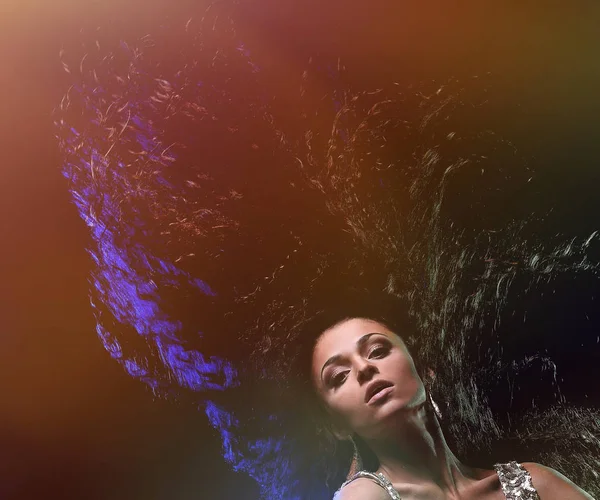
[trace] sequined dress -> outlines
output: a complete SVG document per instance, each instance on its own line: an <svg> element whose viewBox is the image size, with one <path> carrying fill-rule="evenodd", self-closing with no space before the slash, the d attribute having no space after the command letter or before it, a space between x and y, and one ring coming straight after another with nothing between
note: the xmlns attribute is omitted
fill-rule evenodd
<svg viewBox="0 0 600 500"><path fill-rule="evenodd" d="M502 489L507 500L540 500L539 496L532 484L531 476L523 466L515 461L504 464L495 464L494 467L499 477ZM359 471L342 485L336 492L333 498L335 500L342 488L352 481L360 477L365 477L371 479L384 489L389 495L392 500L402 500L399 494L393 487L391 482L381 473L375 473L364 471Z"/></svg>

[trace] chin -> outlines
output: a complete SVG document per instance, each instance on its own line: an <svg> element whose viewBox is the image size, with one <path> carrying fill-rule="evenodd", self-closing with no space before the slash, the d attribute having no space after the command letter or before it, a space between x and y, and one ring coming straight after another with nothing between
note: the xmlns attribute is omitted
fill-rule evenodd
<svg viewBox="0 0 600 500"><path fill-rule="evenodd" d="M383 423L394 417L399 417L408 410L412 410L415 406L412 406L412 400L408 401L398 398L394 398L387 401L374 412L373 420L378 423Z"/></svg>
<svg viewBox="0 0 600 500"><path fill-rule="evenodd" d="M373 430L381 426L385 429L389 424L394 423L396 418L401 418L409 413L413 413L423 409L427 401L426 393L423 387L419 387L412 396L404 397L392 396L380 406L372 410L367 420L369 423L361 427Z"/></svg>
<svg viewBox="0 0 600 500"><path fill-rule="evenodd" d="M378 411L375 413L377 420L384 420L394 416L399 416L403 413L412 413L421 409L424 407L427 401L426 395L424 391L419 391L410 398L391 398L378 408Z"/></svg>

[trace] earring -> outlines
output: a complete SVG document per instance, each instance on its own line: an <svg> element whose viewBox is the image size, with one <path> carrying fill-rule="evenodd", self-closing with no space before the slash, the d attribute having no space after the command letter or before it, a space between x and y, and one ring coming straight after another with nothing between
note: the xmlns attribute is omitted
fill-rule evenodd
<svg viewBox="0 0 600 500"><path fill-rule="evenodd" d="M430 400L431 402L437 417L441 420L443 418L440 410L439 407L431 396L430 395Z"/></svg>
<svg viewBox="0 0 600 500"><path fill-rule="evenodd" d="M351 436L349 439L352 443L354 452L353 453L353 457L351 463L350 468L347 475L347 481L359 471L363 470L363 463L355 441Z"/></svg>

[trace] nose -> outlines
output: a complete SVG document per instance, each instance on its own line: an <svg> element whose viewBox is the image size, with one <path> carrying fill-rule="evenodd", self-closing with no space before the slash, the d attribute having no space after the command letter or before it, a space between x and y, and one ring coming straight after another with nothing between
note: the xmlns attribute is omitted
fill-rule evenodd
<svg viewBox="0 0 600 500"><path fill-rule="evenodd" d="M371 380L378 371L377 367L373 364L367 359L361 357L358 362L357 369L357 380L361 385Z"/></svg>

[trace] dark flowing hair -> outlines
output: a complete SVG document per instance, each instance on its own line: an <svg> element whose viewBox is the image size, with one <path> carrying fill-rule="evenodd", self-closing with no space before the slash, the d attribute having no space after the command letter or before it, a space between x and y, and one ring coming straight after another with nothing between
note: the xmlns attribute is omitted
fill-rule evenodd
<svg viewBox="0 0 600 500"><path fill-rule="evenodd" d="M383 291L375 291L348 284L344 285L341 279L335 284L312 290L312 298L303 305L304 318L291 327L287 334L295 340L285 344L284 350L276 355L272 352L265 364L267 372L262 380L256 382L257 390L249 395L247 385L238 398L228 394L222 403L238 415L245 415L243 426L239 431L245 442L252 441L251 436L268 435L279 443L285 443L288 457L269 456L265 462L269 463L286 460L286 472L298 482L298 492L289 485L288 495L297 495L302 491L300 498L330 498L333 493L346 478L352 460L354 449L351 441L338 439L331 424L330 416L315 389L311 374L312 353L316 342L325 330L347 319L359 317L376 321L385 325L407 342L419 373L424 373L419 358L419 347L413 320L409 317L407 304L402 300ZM359 437L355 436L353 441L357 444L365 470L375 470L378 466L377 458ZM248 418L248 407L261 408L257 416ZM264 415L270 415L272 423L265 425ZM432 387L427 378L423 377L429 391Z"/></svg>
<svg viewBox="0 0 600 500"><path fill-rule="evenodd" d="M579 232L553 214L552 197L540 195L539 173L485 119L491 95L483 78L402 86L393 81L368 90L346 80L342 62L316 57L297 71L301 86L281 84L289 68L263 68L236 32L234 5L223 1L201 17L179 22L133 41L114 40L103 31L88 34L81 53L64 51L64 64L74 82L56 112L57 135L73 200L90 231L90 253L94 266L90 290L99 338L108 352L132 376L146 383L157 396L175 398L199 404L222 437L225 460L256 479L265 498L328 499L346 475L351 452L346 443L336 443L325 431L306 382L306 357L322 327L337 316L367 314L365 303L342 299L350 289L368 290L374 302L394 304L386 321L404 321L412 354L438 374L434 390L446 395L443 427L457 455L482 462L525 457L557 468L597 496L600 442L599 411L576 394L567 403L558 375L562 361L576 355L593 368L596 334L577 318L596 312L588 296L580 295L567 314L548 297L570 298L576 292L572 283L587 283L593 300L600 270L599 232ZM568 326L565 316L577 322L582 348L562 348L573 339L548 339L542 326L548 321ZM533 210L527 202L533 198L540 202Z"/></svg>
<svg viewBox="0 0 600 500"><path fill-rule="evenodd" d="M430 391L431 386L420 362L418 344L415 338L415 327L409 316L407 304L403 301L386 293L358 289L354 287L345 289L330 289L329 298L321 302L323 308L317 311L301 325L301 338L288 380L295 394L303 394L306 402L302 404L312 415L317 434L327 445L330 459L325 465L327 486L339 486L343 471L347 471L354 451L353 445L346 440L338 440L332 427L330 416L315 389L311 374L312 358L315 345L322 332L352 318L362 318L378 322L403 339L410 339L410 347L415 366ZM362 459L364 470L375 471L379 465L376 457L360 437L354 435L353 439Z"/></svg>

